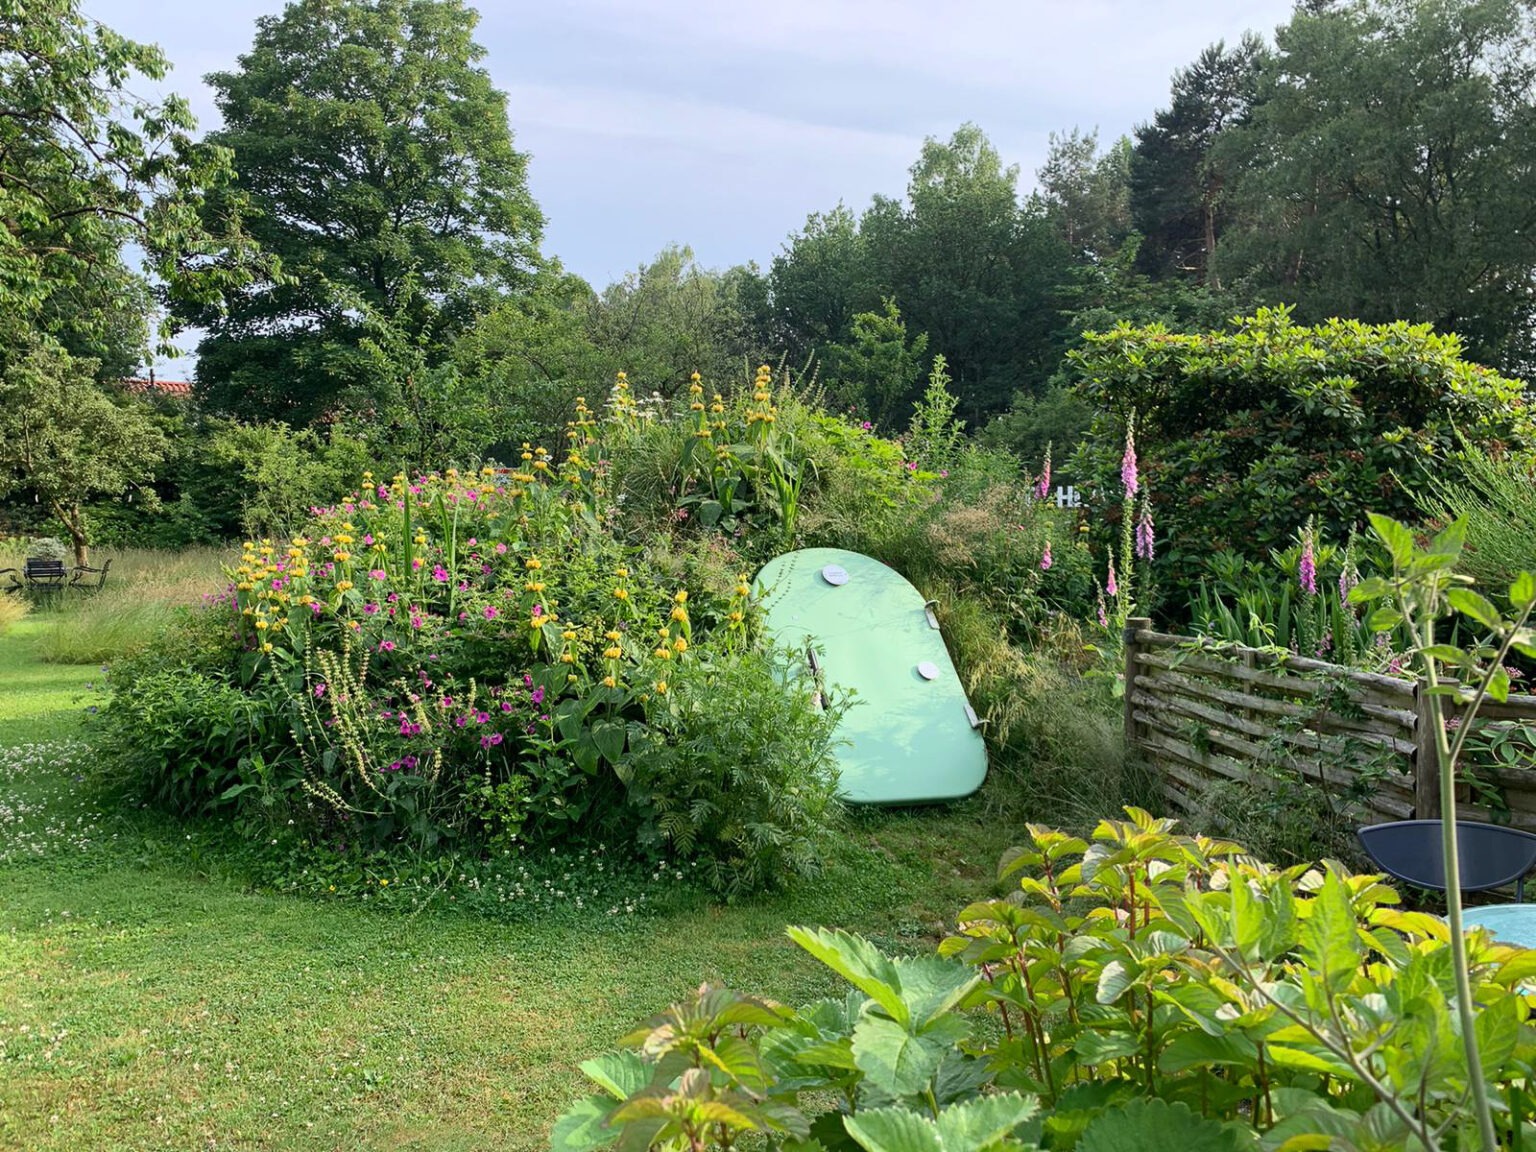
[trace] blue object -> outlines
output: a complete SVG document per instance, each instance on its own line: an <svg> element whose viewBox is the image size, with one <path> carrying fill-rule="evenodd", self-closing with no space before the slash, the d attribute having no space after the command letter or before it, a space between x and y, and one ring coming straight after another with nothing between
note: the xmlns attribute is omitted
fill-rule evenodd
<svg viewBox="0 0 1536 1152"><path fill-rule="evenodd" d="M1462 891L1484 891L1515 883L1517 903L1464 909L1464 924L1484 927L1500 941L1525 947L1536 947L1536 906L1524 905L1524 877L1536 864L1536 834L1504 826L1460 820L1457 824L1460 879ZM1441 820L1409 820L1366 826L1356 831L1364 850L1382 870L1393 877L1419 887L1444 891L1446 882Z"/></svg>

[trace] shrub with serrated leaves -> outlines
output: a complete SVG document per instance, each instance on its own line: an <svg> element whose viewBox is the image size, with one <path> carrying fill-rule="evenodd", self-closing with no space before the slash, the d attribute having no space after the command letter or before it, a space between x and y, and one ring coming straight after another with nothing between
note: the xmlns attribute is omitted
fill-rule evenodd
<svg viewBox="0 0 1536 1152"><path fill-rule="evenodd" d="M971 904L936 955L894 958L840 930L791 928L792 939L854 986L845 997L796 1008L707 986L628 1036L626 1049L581 1065L600 1090L563 1117L552 1132L553 1149L732 1149L749 1134L787 1152L999 1152L1017 1150L1236 1152L1240 1149L1432 1149L1469 1146L1467 1065L1451 1000L1453 977L1448 929L1433 916L1399 910L1397 894L1373 875L1352 876L1335 865L1276 869L1251 859L1236 844L1176 834L1173 823L1130 808L1127 819L1101 822L1090 841L1031 825L1029 845L1005 855L1000 872L1018 885L1008 897ZM1523 987L1536 973L1536 952L1497 943L1479 931L1469 941L1484 1067L1509 1148L1530 1137L1524 1086L1536 1068L1536 1040Z"/></svg>
<svg viewBox="0 0 1536 1152"><path fill-rule="evenodd" d="M1140 475L1149 483L1161 545L1155 563L1158 584L1175 614L1204 574L1205 558L1224 548L1260 562L1313 516L1320 534L1339 541L1365 526L1366 509L1405 518L1415 512L1416 496L1460 475L1457 436L1494 454L1532 444L1533 425L1520 382L1462 359L1458 337L1403 322L1381 325L1334 319L1312 327L1295 324L1284 307L1237 319L1229 330L1197 334L1174 333L1157 324L1092 333L1067 359L1078 389L1097 407L1094 423L1072 468L1094 511L1093 522L1111 534L1119 520L1121 451L1127 419L1135 413L1137 442L1145 448Z"/></svg>

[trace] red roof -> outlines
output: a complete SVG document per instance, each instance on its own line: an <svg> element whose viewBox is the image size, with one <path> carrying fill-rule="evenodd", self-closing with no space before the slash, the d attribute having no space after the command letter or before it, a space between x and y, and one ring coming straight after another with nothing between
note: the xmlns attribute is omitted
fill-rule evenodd
<svg viewBox="0 0 1536 1152"><path fill-rule="evenodd" d="M166 396L189 397L193 394L193 386L190 382L158 379L130 379L122 382L128 391L138 394L153 393Z"/></svg>

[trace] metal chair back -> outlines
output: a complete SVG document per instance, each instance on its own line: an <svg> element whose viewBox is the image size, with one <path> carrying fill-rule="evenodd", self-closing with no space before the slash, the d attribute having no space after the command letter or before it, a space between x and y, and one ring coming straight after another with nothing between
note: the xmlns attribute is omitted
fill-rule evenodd
<svg viewBox="0 0 1536 1152"><path fill-rule="evenodd" d="M1461 888L1465 891L1482 891L1515 883L1517 901L1523 901L1523 878L1536 864L1536 834L1509 827L1461 820L1457 823ZM1388 875L1419 887L1440 890L1446 889L1441 820L1408 820L1361 827L1356 832L1365 852Z"/></svg>

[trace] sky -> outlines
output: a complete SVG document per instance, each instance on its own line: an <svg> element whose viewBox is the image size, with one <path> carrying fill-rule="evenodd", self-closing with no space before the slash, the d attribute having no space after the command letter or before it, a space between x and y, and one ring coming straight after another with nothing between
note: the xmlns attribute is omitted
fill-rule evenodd
<svg viewBox="0 0 1536 1152"><path fill-rule="evenodd" d="M1028 190L1048 150L1050 132L1097 129L1105 143L1134 129L1167 103L1171 74L1216 40L1235 41L1247 29L1269 36L1293 8L1290 0L778 0L773 5L685 0L482 0L477 40L487 50L483 65L507 95L515 145L530 154L529 187L547 217L543 249L600 289L673 243L689 245L704 266L720 268L752 260L765 267L810 214L844 203L861 210L875 193L899 197L925 137L947 138L965 121L978 123ZM161 45L175 67L165 87L189 97L203 127L216 127L219 117L203 75L232 68L251 44L256 18L282 10L277 0L82 0L85 13L129 37Z"/></svg>

